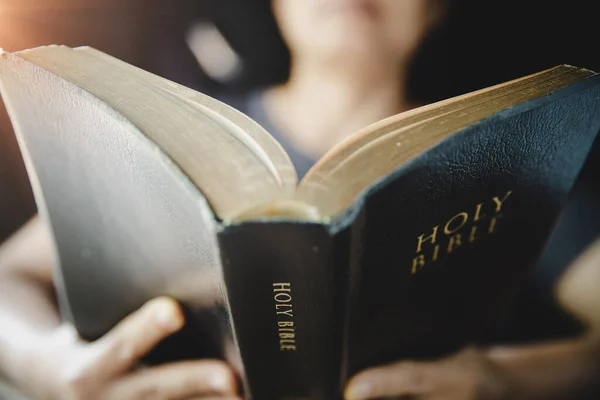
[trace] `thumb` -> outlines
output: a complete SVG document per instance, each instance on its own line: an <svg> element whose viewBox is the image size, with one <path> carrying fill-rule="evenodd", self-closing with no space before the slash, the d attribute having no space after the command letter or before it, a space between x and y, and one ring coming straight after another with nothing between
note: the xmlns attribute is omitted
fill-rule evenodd
<svg viewBox="0 0 600 400"><path fill-rule="evenodd" d="M422 395L432 390L432 379L437 368L435 364L404 361L392 364L376 367L363 371L352 377L347 385L345 392L345 398L348 400L362 400L380 398L391 396L409 396Z"/></svg>
<svg viewBox="0 0 600 400"><path fill-rule="evenodd" d="M167 297L159 297L148 302L138 310L126 317L102 338L92 344L98 355L96 363L100 370L105 371L111 375L119 375L136 364L138 360L155 347L159 342L180 329L184 323L184 318L180 308L176 301Z"/></svg>

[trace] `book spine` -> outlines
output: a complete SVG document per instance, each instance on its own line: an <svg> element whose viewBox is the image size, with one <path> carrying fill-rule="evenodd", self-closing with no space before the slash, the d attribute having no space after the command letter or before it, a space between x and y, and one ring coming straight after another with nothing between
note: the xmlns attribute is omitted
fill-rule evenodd
<svg viewBox="0 0 600 400"><path fill-rule="evenodd" d="M332 235L324 225L283 222L257 222L228 227L218 234L226 289L236 337L243 362L246 382L250 393L245 394L255 400L340 399L340 371L342 347L342 328L344 321L344 296L347 279L348 234L343 232Z"/></svg>

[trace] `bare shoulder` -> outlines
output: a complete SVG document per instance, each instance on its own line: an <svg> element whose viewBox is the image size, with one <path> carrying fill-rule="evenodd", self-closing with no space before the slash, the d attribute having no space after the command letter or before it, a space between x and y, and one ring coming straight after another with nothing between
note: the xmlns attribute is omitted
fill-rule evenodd
<svg viewBox="0 0 600 400"><path fill-rule="evenodd" d="M561 278L557 288L557 297L561 304L571 312L595 328L600 331L600 237L579 256L567 270Z"/></svg>

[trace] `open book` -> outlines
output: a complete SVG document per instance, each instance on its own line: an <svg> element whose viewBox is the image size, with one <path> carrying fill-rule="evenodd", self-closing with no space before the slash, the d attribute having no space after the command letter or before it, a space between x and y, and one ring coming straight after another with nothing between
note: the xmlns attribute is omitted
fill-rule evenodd
<svg viewBox="0 0 600 400"><path fill-rule="evenodd" d="M437 357L489 337L510 307L519 286L535 262L600 130L600 78L590 70L563 66L393 116L360 131L330 150L299 183L292 164L281 146L254 121L221 102L127 64L94 49L49 46L12 54L0 53L0 82L3 96L21 146L41 215L52 227L57 251L56 282L65 318L73 322L83 337L93 341L148 299L165 294L177 298L189 313L188 326L149 355L148 362L207 356L227 358L238 366L247 396L259 400L337 398L348 376L364 367L405 358Z"/></svg>

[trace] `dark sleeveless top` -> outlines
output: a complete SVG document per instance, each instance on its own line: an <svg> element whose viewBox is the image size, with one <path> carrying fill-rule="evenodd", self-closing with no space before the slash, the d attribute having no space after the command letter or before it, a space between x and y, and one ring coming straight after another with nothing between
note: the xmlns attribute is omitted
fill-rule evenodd
<svg viewBox="0 0 600 400"><path fill-rule="evenodd" d="M293 145L289 140L274 123L268 114L264 106L263 98L264 94L264 90L255 90L244 96L237 96L225 97L220 100L242 112L258 123L278 141L290 158L296 170L299 179L301 179L315 163L316 159L306 154Z"/></svg>

